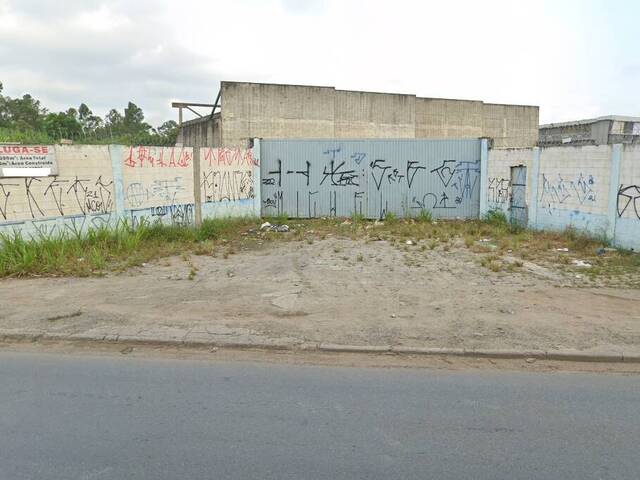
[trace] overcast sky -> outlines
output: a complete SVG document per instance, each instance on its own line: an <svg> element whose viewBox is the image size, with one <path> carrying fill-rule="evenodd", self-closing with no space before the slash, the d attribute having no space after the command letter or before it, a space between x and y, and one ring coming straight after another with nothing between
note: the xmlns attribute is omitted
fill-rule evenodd
<svg viewBox="0 0 640 480"><path fill-rule="evenodd" d="M0 0L0 77L6 95L17 96L28 91L53 111L85 103L102 116L113 106L121 110L129 100L139 105L153 125L178 116L170 107L170 101L214 102L221 80L327 85L343 89L409 93L427 97L478 99L488 102L539 105L541 123L615 114L640 116L640 0L469 1L339 0L245 0L221 1L172 0Z"/></svg>

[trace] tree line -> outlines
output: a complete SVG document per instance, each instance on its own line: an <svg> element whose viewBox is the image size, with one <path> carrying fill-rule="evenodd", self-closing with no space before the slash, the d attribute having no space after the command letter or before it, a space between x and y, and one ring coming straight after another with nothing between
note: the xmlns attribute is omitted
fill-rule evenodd
<svg viewBox="0 0 640 480"><path fill-rule="evenodd" d="M116 143L132 145L174 145L178 132L177 123L172 120L166 121L156 128L145 122L142 109L130 101L122 113L116 109L111 109L104 118L94 114L85 103L81 103L77 109L72 107L60 112L51 112L42 106L41 102L27 93L20 97L12 98L2 94L3 85L0 81L0 142L43 143L56 143L63 139L69 139L77 143Z"/></svg>

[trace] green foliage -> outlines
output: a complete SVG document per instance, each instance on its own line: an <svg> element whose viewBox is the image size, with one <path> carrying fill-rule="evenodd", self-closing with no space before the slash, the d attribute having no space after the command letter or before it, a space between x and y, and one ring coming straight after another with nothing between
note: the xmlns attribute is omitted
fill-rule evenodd
<svg viewBox="0 0 640 480"><path fill-rule="evenodd" d="M433 221L433 217L431 211L425 209L421 209L417 217L416 218L417 221L425 223L432 223Z"/></svg>
<svg viewBox="0 0 640 480"><path fill-rule="evenodd" d="M105 227L88 230L87 233L66 231L62 234L26 239L18 233L12 235L0 234L0 277L9 276L40 275L96 275L108 268L126 268L165 255L180 253L196 247L204 242L217 239L222 235L234 236L248 225L255 225L258 220L254 218L229 218L205 219L200 227L167 225L142 221L134 229L128 222L124 221L111 228Z"/></svg>
<svg viewBox="0 0 640 480"><path fill-rule="evenodd" d="M396 223L398 221L398 217L392 212L386 212L384 216L384 221L390 224Z"/></svg>
<svg viewBox="0 0 640 480"><path fill-rule="evenodd" d="M289 218L287 214L281 214L277 216L266 217L264 218L265 222L268 222L275 225L280 225L285 224L288 222Z"/></svg>
<svg viewBox="0 0 640 480"><path fill-rule="evenodd" d="M491 210L484 216L484 222L490 225L500 227L507 227L509 223L505 215L502 211L498 210Z"/></svg>
<svg viewBox="0 0 640 480"><path fill-rule="evenodd" d="M365 220L364 214L353 212L351 216L351 220L354 225L358 225L363 223Z"/></svg>
<svg viewBox="0 0 640 480"><path fill-rule="evenodd" d="M77 143L86 143L99 144L116 143L134 145L154 145L165 146L174 145L177 139L178 129L175 121L166 121L156 129L145 122L143 110L132 102L128 102L123 114L112 108L103 120L94 114L85 103L81 103L78 109L70 108L62 112L49 112L41 106L40 102L27 94L18 99L2 95L3 86L0 81L0 142L39 143L54 143L67 138Z"/></svg>
<svg viewBox="0 0 640 480"><path fill-rule="evenodd" d="M0 143L15 142L25 144L47 144L52 142L51 138L45 133L47 132L30 130L28 131L21 131L16 129L0 127Z"/></svg>

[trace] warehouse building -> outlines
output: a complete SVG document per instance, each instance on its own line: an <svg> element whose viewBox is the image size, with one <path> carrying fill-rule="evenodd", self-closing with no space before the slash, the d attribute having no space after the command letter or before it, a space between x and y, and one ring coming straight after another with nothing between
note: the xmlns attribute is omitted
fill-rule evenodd
<svg viewBox="0 0 640 480"><path fill-rule="evenodd" d="M202 104L175 103L174 107L179 108L181 127L177 143L187 146L247 147L252 138L278 139L316 139L331 138L352 139L375 138L490 138L494 148L533 147L538 139L538 124L539 108L534 106L495 104L474 100L463 100L415 97L416 95L339 90L331 87L271 84L223 81L215 104L211 104L211 113L193 120L182 122L183 109L194 111L190 106L206 106Z"/></svg>
<svg viewBox="0 0 640 480"><path fill-rule="evenodd" d="M598 118L540 125L539 144L542 146L569 145L603 145L620 143L625 144L640 144L640 117L612 116L603 116Z"/></svg>

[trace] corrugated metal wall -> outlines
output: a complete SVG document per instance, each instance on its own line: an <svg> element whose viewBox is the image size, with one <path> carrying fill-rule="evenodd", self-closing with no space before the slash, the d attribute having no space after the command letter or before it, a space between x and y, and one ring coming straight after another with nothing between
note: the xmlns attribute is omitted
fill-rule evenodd
<svg viewBox="0 0 640 480"><path fill-rule="evenodd" d="M423 209L431 211L435 218L478 218L479 212L481 140L477 139L465 140L363 140L351 141L329 140L261 140L261 172L262 216L284 215L303 218L333 216L350 216L355 212L369 218L383 218L388 211L403 217L416 215Z"/></svg>

